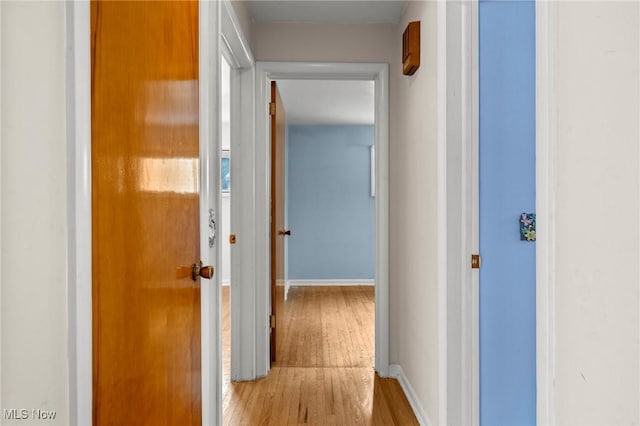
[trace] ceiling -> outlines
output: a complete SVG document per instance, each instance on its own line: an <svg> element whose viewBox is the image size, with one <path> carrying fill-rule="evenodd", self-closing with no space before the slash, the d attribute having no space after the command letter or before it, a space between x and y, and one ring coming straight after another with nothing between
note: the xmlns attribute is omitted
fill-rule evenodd
<svg viewBox="0 0 640 426"><path fill-rule="evenodd" d="M373 81L282 80L278 80L278 88L285 107L287 123L292 125L347 124L374 124L374 94L375 90Z"/></svg>
<svg viewBox="0 0 640 426"><path fill-rule="evenodd" d="M246 2L253 22L306 22L329 23L398 23L402 13L405 1L397 0L381 0L377 1L365 0L351 0L347 1L329 0L320 1L316 0L281 0L277 1L269 0L255 0Z"/></svg>
<svg viewBox="0 0 640 426"><path fill-rule="evenodd" d="M370 81L339 81L283 80L278 82L280 91L286 111L288 124L374 124L374 83ZM348 1L328 0L319 1L315 0L255 0L246 2L253 22L280 22L358 24L399 23L405 4L405 0L352 0Z"/></svg>

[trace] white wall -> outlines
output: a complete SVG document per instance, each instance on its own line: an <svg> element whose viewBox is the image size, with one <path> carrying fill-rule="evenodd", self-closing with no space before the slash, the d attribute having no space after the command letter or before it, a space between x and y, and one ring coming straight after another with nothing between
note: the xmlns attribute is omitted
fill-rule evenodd
<svg viewBox="0 0 640 426"><path fill-rule="evenodd" d="M300 23L254 23L252 30L252 49L256 61L289 61L366 62L397 63L402 52L397 50L395 41L396 33L396 26L392 24L322 24Z"/></svg>
<svg viewBox="0 0 640 426"><path fill-rule="evenodd" d="M556 49L556 125L555 144L557 153L556 231L556 284L556 354L555 403L558 424L579 424L602 425L640 424L640 288L639 208L640 32L640 4L636 2L558 2Z"/></svg>
<svg viewBox="0 0 640 426"><path fill-rule="evenodd" d="M1 106L2 127L1 166L1 266L1 366L2 376L0 386L2 408L17 408L55 410L57 414L54 421L29 419L28 424L69 424L68 395L67 270L67 232L66 221L67 191L65 109L65 29L64 6L63 2L3 2L1 22ZM3 419L4 424L13 424Z"/></svg>
<svg viewBox="0 0 640 426"><path fill-rule="evenodd" d="M237 18L243 34L248 42L252 40L251 36L252 22L247 6L247 2L243 0L231 0L230 2L233 8L233 10Z"/></svg>
<svg viewBox="0 0 640 426"><path fill-rule="evenodd" d="M390 169L390 362L401 366L429 418L434 422L439 420L438 405L438 313L437 226L437 130L437 2L410 1L393 38L395 48L391 66ZM401 72L402 33L409 21L421 20L421 66L413 76L403 76Z"/></svg>

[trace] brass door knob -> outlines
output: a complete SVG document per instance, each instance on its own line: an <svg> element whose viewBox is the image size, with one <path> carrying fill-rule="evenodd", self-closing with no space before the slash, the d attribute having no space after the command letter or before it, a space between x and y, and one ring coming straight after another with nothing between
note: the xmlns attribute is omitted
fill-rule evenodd
<svg viewBox="0 0 640 426"><path fill-rule="evenodd" d="M279 235L285 236L285 235L289 236L291 235L291 231L289 230L281 230L277 233L279 233Z"/></svg>
<svg viewBox="0 0 640 426"><path fill-rule="evenodd" d="M201 277L207 279L211 279L214 274L214 270L213 266L203 266L201 260L198 264L193 264L192 269L192 277L193 281L197 281L198 277Z"/></svg>

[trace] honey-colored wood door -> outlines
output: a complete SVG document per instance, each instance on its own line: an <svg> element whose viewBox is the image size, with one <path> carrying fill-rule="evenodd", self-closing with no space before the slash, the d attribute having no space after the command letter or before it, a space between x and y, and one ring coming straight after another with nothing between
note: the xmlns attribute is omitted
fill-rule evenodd
<svg viewBox="0 0 640 426"><path fill-rule="evenodd" d="M277 333L278 315L277 311L278 301L278 294L276 286L284 286L284 239L286 235L284 227L285 191L285 133L286 119L284 106L277 88L276 81L271 81L271 102L270 106L271 124L271 231L271 308L272 314L275 318L275 325L272 321L270 340L270 356L271 362L276 362Z"/></svg>
<svg viewBox="0 0 640 426"><path fill-rule="evenodd" d="M91 3L92 115L93 361L93 424L201 425L201 380L200 283L191 279L191 265L199 260L198 43L198 5L197 1L175 2L127 2L95 1Z"/></svg>

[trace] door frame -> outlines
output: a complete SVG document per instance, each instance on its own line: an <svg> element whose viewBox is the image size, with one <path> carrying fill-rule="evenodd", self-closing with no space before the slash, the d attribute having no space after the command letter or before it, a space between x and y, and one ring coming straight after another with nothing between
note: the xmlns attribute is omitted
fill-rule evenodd
<svg viewBox="0 0 640 426"><path fill-rule="evenodd" d="M555 55L557 6L552 2L536 2L535 8L536 56L536 135L536 202L537 224L536 259L536 398L537 424L547 425L556 423L554 380L556 375L555 338L555 160L555 128L556 124L555 105ZM464 183L461 192L463 201L462 210L466 231L465 244L470 250L463 251L462 268L463 285L471 285L470 291L463 289L461 302L462 306L461 330L463 357L458 360L462 375L463 392L460 397L448 396L448 413L450 417L458 408L464 417L460 424L479 425L479 281L477 271L469 275L469 253L478 253L478 202L479 198L478 187L479 109L478 72L479 31L478 24L478 0L469 0L462 3L467 10L460 20L452 20L447 15L447 25L462 31L461 58L460 68L463 79L461 89L462 103L470 116L463 115L463 156ZM458 332L453 335L449 332L449 345ZM447 187L449 192L456 192L458 188ZM446 165L451 166L452 162L449 158ZM449 68L448 73L455 71Z"/></svg>
<svg viewBox="0 0 640 426"><path fill-rule="evenodd" d="M230 147L231 152L230 173L233 178L230 211L230 232L237 235L237 244L231 245L230 298L231 344L230 357L231 361L230 376L232 381L252 380L256 378L255 353L256 346L254 313L255 309L255 225L252 213L255 208L254 187L254 166L255 126L253 118L255 107L255 62L248 43L242 31L237 17L229 0L222 0L221 5L221 51L230 61L231 108L230 125L231 138Z"/></svg>
<svg viewBox="0 0 640 426"><path fill-rule="evenodd" d="M66 47L66 88L68 183L67 223L68 235L69 412L71 424L92 424L92 293L91 130L90 2L71 1L65 3ZM220 118L214 112L219 104L219 75L221 3L199 0L200 116L208 118L200 121L200 205L201 259L219 269L219 250L209 248L208 237L209 207L219 211L219 168ZM217 273L210 284L203 286L201 292L202 404L202 424L221 424L221 413L220 278Z"/></svg>
<svg viewBox="0 0 640 426"><path fill-rule="evenodd" d="M268 316L270 312L269 295L269 219L270 185L269 179L270 165L268 109L270 80L287 79L355 80L367 80L375 82L375 135L376 157L376 194L375 201L376 221L375 318L375 369L381 377L389 377L389 206L389 172L388 168L389 146L389 65L380 63L285 62L256 62L256 99L255 112L256 134L255 155L255 189L256 207L254 213L256 232L256 302L255 306L256 342L256 377L265 376L269 370L269 331Z"/></svg>

